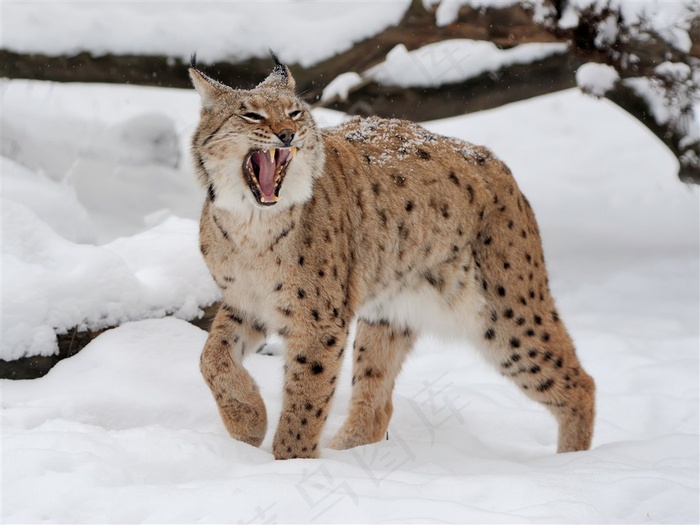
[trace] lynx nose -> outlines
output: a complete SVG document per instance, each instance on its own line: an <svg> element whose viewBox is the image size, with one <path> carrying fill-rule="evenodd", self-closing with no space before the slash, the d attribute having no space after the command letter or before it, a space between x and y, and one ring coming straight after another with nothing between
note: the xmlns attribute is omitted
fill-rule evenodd
<svg viewBox="0 0 700 525"><path fill-rule="evenodd" d="M290 146L295 136L294 130L287 128L280 130L277 134L276 132L277 137L281 140L286 147Z"/></svg>

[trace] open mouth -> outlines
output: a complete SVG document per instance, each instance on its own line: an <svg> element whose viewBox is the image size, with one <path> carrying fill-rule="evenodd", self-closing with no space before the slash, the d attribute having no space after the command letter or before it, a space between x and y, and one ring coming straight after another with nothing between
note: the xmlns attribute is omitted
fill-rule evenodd
<svg viewBox="0 0 700 525"><path fill-rule="evenodd" d="M296 147L276 148L265 150L258 150L250 152L244 159L243 170L251 190L259 204L266 206L275 205L279 200L279 193L289 165L294 158L297 151Z"/></svg>

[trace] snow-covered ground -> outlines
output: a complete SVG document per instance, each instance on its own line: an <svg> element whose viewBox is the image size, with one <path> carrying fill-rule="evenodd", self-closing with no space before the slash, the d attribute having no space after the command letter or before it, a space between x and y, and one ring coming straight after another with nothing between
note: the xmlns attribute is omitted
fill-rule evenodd
<svg viewBox="0 0 700 525"><path fill-rule="evenodd" d="M44 379L2 382L2 517L4 522L129 523L487 522L694 523L699 522L700 204L697 191L676 181L677 161L640 124L609 103L569 91L486 112L428 123L432 130L490 146L511 167L538 215L554 292L583 362L598 384L598 418L592 451L556 456L556 428L551 416L485 365L468 345L446 344L430 337L422 338L397 382L388 441L348 451L323 450L321 460L274 461L270 446L281 405L282 358L253 355L247 362L267 401L270 431L260 450L229 439L197 367L206 333L179 319L143 319L103 333L75 357L60 362ZM131 87L5 81L2 85L3 356L21 355L32 341L45 350L52 326L140 319L170 311L194 311L216 295L196 251L196 216L203 196L191 181L185 149L198 112L195 92ZM322 445L341 424L349 398L350 375L346 365ZM317 112L318 119L331 124L343 115ZM16 319L38 324L17 329Z"/></svg>

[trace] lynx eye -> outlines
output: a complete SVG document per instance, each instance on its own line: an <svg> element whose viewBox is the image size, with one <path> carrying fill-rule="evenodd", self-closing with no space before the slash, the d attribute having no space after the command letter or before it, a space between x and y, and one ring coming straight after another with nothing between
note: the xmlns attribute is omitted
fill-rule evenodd
<svg viewBox="0 0 700 525"><path fill-rule="evenodd" d="M293 120L298 120L303 114L303 110L295 110L288 113L289 117Z"/></svg>
<svg viewBox="0 0 700 525"><path fill-rule="evenodd" d="M241 117L250 122L256 123L261 121L265 119L264 118L263 116L257 113L253 112L249 112L242 115L241 116Z"/></svg>

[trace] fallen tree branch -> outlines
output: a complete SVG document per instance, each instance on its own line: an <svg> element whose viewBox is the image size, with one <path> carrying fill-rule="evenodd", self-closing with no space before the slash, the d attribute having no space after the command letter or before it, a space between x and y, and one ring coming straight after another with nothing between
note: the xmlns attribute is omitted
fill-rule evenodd
<svg viewBox="0 0 700 525"><path fill-rule="evenodd" d="M110 327L97 330L80 330L76 327L57 335L58 353L50 356L30 356L8 361L0 359L0 379L8 379L17 380L34 379L45 376L56 364L64 359L74 356L98 336L116 327ZM206 331L210 329L214 317L221 303L217 302L209 306L202 308L203 316L188 321L192 324Z"/></svg>

